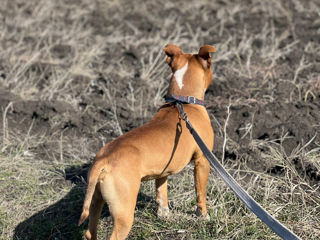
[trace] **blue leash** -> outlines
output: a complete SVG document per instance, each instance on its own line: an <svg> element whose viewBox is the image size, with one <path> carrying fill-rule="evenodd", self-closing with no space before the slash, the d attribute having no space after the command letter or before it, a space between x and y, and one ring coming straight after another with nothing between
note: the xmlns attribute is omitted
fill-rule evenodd
<svg viewBox="0 0 320 240"><path fill-rule="evenodd" d="M187 115L184 111L183 106L183 102L177 100L175 101L169 101L175 103L179 110L182 118L186 123L187 127L202 151L208 160L211 166L216 170L219 175L240 200L259 218L280 237L285 240L302 240L287 228L274 218L255 201L235 180L224 168L220 163L216 157L212 153L203 141L191 124Z"/></svg>

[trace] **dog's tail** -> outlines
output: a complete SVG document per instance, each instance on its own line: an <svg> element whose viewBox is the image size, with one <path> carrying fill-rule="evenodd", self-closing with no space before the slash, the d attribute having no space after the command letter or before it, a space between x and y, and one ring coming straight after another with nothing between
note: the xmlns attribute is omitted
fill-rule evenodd
<svg viewBox="0 0 320 240"><path fill-rule="evenodd" d="M78 225L79 226L88 218L89 214L89 210L94 192L96 187L97 182L101 172L102 172L104 168L103 168L106 163L105 159L100 159L100 160L93 164L93 166L91 167L88 179L88 184L85 196L82 213L79 220Z"/></svg>

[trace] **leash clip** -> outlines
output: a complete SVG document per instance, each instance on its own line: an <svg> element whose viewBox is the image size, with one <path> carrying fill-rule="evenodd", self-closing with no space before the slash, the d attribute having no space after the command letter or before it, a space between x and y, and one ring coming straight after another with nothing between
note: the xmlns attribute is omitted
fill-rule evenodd
<svg viewBox="0 0 320 240"><path fill-rule="evenodd" d="M186 113L184 111L183 103L182 103L178 101L176 101L176 105L178 108L180 112L180 114L182 118L184 121L188 121L188 117Z"/></svg>

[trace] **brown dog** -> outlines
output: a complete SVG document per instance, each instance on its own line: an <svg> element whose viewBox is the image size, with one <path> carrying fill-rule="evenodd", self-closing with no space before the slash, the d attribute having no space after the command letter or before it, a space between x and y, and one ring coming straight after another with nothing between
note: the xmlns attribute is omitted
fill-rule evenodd
<svg viewBox="0 0 320 240"><path fill-rule="evenodd" d="M79 226L89 215L89 230L85 233L86 238L92 240L97 238L97 224L105 201L108 205L114 225L110 239L125 239L133 224L136 201L141 181L155 179L156 187L156 200L158 204L158 215L167 215L169 210L167 196L167 176L180 172L190 161L194 161L194 174L197 202L197 215L207 216L206 201L206 187L210 168L209 164L182 120L175 104L168 103L161 107L152 120L146 124L123 135L104 146L95 157L88 179L88 184L82 213L79 222ZM167 62L171 68L173 73L167 95L193 96L203 101L205 92L212 80L211 58L210 53L215 52L215 47L207 45L202 46L197 54L184 54L177 45L169 44L163 49L167 56ZM204 106L192 104L184 104L184 109L194 127L210 149L212 149L214 136L209 117Z"/></svg>

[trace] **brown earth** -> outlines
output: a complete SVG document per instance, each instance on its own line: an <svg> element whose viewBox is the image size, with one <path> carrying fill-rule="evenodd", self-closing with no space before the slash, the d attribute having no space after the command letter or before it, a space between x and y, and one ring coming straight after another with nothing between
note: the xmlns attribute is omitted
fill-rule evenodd
<svg viewBox="0 0 320 240"><path fill-rule="evenodd" d="M61 157L60 141L63 137L65 159L71 158L75 155L89 161L103 144L128 131L141 125L149 120L161 104L169 78L169 71L165 64L162 49L167 42L180 44L185 51L195 51L204 43L216 45L217 53L213 64L214 79L206 94L206 104L215 132L215 152L220 158L224 139L223 130L229 103L231 113L227 126L226 164L237 162L247 162L250 169L274 175L283 175L284 167L268 161L265 155L270 149L267 145L259 144L268 142L292 163L301 177L312 184L319 184L320 174L315 165L299 155L299 151L319 151L320 143L320 31L320 21L316 11L312 11L313 5L320 7L318 3L309 2L304 7L290 1L280 1L272 13L272 4L263 3L218 1L213 4L193 4L179 8L179 4L153 2L145 5L134 1L121 1L120 5L105 6L102 2L91 3L67 1L63 4L53 4L63 28L70 29L77 22L82 24L79 31L90 31L87 41L91 43L105 43L95 54L90 64L82 65L86 72L68 72L80 54L86 47L85 38L64 41L63 34L55 32L41 40L12 22L15 12L20 11L20 19L31 19L34 5L18 1L6 1L6 8L1 8L1 18L6 20L7 31L17 33L12 37L3 37L0 48L8 49L22 43L26 48L11 53L15 58L0 57L0 118L2 135L10 134L23 139L26 135L42 137L43 141L28 150L34 153L35 158L50 162ZM46 44L52 40L47 52L50 61L40 57L31 61L27 51ZM21 75L14 75L18 63L26 67ZM66 82L55 84L61 73L66 73ZM72 15L73 9L81 8L86 10L82 15ZM65 181L71 181L74 175L81 176L86 174L76 172ZM46 29L39 22L33 28ZM174 19L169 24L167 18ZM84 141L85 147L80 146Z"/></svg>

